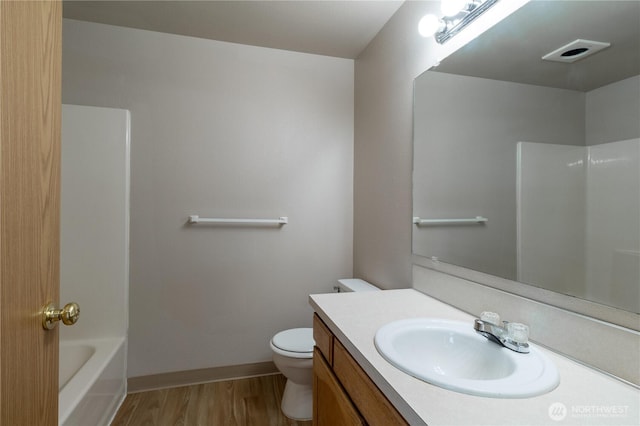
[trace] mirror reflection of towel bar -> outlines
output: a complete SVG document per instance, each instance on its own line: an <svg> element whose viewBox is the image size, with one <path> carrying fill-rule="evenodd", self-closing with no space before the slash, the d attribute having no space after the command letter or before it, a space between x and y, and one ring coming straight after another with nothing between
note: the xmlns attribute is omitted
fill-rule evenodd
<svg viewBox="0 0 640 426"><path fill-rule="evenodd" d="M190 215L189 218L188 223L193 224L259 224L274 224L283 225L288 223L288 217L281 217L277 219L248 219L226 218L202 218L197 215Z"/></svg>
<svg viewBox="0 0 640 426"><path fill-rule="evenodd" d="M430 225L453 224L481 224L486 223L489 219L479 216L474 217L476 218L447 219L422 219L419 217L413 217L413 223L417 225Z"/></svg>

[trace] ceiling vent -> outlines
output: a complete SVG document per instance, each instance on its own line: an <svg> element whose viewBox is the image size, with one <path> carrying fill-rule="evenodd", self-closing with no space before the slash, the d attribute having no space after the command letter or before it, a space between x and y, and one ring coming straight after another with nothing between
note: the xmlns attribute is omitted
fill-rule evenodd
<svg viewBox="0 0 640 426"><path fill-rule="evenodd" d="M570 63L583 59L600 51L609 47L611 44L609 43L579 39L574 41L547 54L542 57L543 60Z"/></svg>

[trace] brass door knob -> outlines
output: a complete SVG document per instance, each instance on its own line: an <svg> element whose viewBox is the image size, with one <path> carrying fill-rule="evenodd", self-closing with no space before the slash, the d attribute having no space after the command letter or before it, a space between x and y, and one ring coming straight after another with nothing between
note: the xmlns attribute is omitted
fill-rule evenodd
<svg viewBox="0 0 640 426"><path fill-rule="evenodd" d="M78 304L74 302L68 303L61 309L57 309L53 303L54 302L50 302L42 308L42 324L44 329L49 330L54 329L58 322L61 321L66 325L72 325L77 322L80 314L80 308Z"/></svg>

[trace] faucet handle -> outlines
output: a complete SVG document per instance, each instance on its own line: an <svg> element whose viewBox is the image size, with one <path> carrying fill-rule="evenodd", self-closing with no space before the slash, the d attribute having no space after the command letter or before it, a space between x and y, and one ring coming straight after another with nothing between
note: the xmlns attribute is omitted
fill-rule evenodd
<svg viewBox="0 0 640 426"><path fill-rule="evenodd" d="M516 343L520 344L524 344L528 342L529 332L529 328L526 324L516 323L511 322L507 324L507 335L510 340Z"/></svg>
<svg viewBox="0 0 640 426"><path fill-rule="evenodd" d="M498 326L500 325L500 315L494 312L485 311L481 313L480 318L482 321Z"/></svg>

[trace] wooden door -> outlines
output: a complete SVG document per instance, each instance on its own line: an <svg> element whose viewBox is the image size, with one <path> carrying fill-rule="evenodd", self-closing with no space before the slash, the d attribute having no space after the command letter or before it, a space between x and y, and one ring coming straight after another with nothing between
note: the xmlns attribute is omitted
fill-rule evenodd
<svg viewBox="0 0 640 426"><path fill-rule="evenodd" d="M58 330L45 331L41 324L40 309L48 301L58 302L59 286L59 220L60 166L61 78L61 1L5 1L0 2L0 402L0 424L8 426L35 425L42 426L57 425L58 377Z"/></svg>

